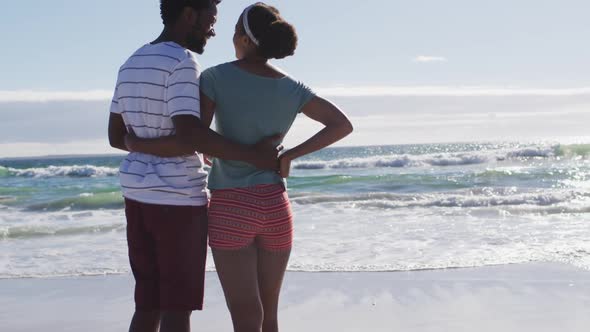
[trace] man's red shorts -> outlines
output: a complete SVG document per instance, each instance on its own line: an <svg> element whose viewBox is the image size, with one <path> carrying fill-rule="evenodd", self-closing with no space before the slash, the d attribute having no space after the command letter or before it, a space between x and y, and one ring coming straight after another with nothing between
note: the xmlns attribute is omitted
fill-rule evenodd
<svg viewBox="0 0 590 332"><path fill-rule="evenodd" d="M184 311L202 310L203 304L205 268L207 252L207 207L159 205L141 203L133 200L125 199L125 211L127 219L127 235L130 263L136 281L135 294L136 310Z"/></svg>

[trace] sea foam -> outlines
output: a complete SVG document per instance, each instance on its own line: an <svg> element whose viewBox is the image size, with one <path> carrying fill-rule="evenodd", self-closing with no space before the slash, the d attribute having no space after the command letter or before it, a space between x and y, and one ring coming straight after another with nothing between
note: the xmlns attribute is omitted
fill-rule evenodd
<svg viewBox="0 0 590 332"><path fill-rule="evenodd" d="M118 175L118 169L116 168L95 166L91 165L74 165L72 166L50 166L42 168L29 168L25 169L7 168L7 174L12 176L25 177L36 177L40 178L49 177L89 177L112 176Z"/></svg>

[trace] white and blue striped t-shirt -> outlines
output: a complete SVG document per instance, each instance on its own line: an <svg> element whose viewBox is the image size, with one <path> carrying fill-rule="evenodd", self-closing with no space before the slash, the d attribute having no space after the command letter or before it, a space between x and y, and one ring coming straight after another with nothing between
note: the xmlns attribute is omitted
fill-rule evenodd
<svg viewBox="0 0 590 332"><path fill-rule="evenodd" d="M153 138L171 135L175 133L172 117L178 115L191 115L200 118L199 88L200 69L194 53L173 42L145 45L135 52L120 69L110 112L122 115L126 126L131 126L138 137ZM206 184L207 174L203 167L202 155L169 158L162 158L151 155L133 152L128 155L120 165L120 179L123 195L127 198L145 203L166 205L189 206L207 205L207 196Z"/></svg>

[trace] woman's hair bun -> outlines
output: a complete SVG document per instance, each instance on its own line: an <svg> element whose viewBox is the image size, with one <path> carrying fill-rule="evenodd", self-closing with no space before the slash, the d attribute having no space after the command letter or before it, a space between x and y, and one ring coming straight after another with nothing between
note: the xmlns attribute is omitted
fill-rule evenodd
<svg viewBox="0 0 590 332"><path fill-rule="evenodd" d="M259 50L261 57L270 58L281 59L294 54L298 40L296 32L293 26L284 20L275 20L269 27L261 37Z"/></svg>
<svg viewBox="0 0 590 332"><path fill-rule="evenodd" d="M280 59L293 55L297 46L298 39L296 31L293 25L284 20L276 8L259 2L253 7L249 16L249 25L254 35L259 41L258 52L260 56L269 59L273 58Z"/></svg>

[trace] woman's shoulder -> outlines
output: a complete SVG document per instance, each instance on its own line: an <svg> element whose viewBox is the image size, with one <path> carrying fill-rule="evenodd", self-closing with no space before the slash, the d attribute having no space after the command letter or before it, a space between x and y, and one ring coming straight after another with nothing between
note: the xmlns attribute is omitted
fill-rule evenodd
<svg viewBox="0 0 590 332"><path fill-rule="evenodd" d="M225 84L222 82L227 82L228 76L231 76L230 69L228 65L230 63L221 63L223 64L216 65L208 68L201 73L201 85L208 86L215 86L219 84Z"/></svg>
<svg viewBox="0 0 590 332"><path fill-rule="evenodd" d="M223 63L221 64L220 64L210 67L203 71L202 75L207 75L212 76L210 75L216 76L214 75L219 75L219 73L223 73L227 71L230 63Z"/></svg>
<svg viewBox="0 0 590 332"><path fill-rule="evenodd" d="M311 88L303 81L295 77L288 74L287 74L282 81L286 83L291 87L293 88L307 90L311 90Z"/></svg>
<svg viewBox="0 0 590 332"><path fill-rule="evenodd" d="M305 86L305 84L301 81L289 73L282 69L278 67L273 65L272 67L275 72L279 75L282 75L281 80L281 81L286 82L289 84L299 86Z"/></svg>

